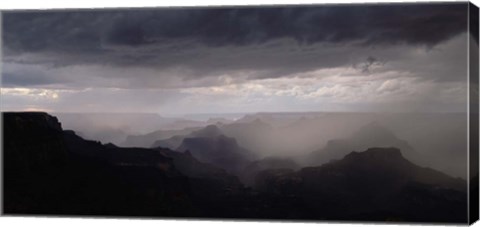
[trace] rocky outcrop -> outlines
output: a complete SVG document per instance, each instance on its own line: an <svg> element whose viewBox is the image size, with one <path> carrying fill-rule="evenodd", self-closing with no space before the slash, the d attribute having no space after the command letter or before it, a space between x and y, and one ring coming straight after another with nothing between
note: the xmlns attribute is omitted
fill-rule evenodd
<svg viewBox="0 0 480 227"><path fill-rule="evenodd" d="M393 148L371 148L361 152L351 152L342 159L316 167L309 167L296 171L282 169L278 170L267 170L257 175L255 188L266 193L273 193L281 197L294 197L307 207L312 207L306 213L313 216L322 215L329 218L348 217L353 220L373 220L380 221L389 219L398 220L408 220L418 222L465 222L467 210L466 182L458 178L453 178L432 169L419 167L404 158L399 149Z"/></svg>

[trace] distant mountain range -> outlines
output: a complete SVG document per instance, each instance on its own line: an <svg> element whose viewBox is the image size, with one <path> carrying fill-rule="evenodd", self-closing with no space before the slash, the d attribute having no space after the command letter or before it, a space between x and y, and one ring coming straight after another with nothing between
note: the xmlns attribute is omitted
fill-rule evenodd
<svg viewBox="0 0 480 227"><path fill-rule="evenodd" d="M175 136L166 140L155 141L154 147L166 147L183 153L187 152L200 161L214 165L224 169L232 173L238 173L243 170L247 163L255 159L254 154L246 149L239 146L235 138L227 137L217 125L210 125L206 127L192 132L185 136Z"/></svg>
<svg viewBox="0 0 480 227"><path fill-rule="evenodd" d="M57 117L62 121L65 129L75 130L79 134L83 135L88 139L100 141L104 143L113 143L119 145L134 147L148 147L156 140L163 138L167 138L190 128L198 128L206 126L207 122L186 119L175 117L164 117L158 114L152 113L56 113ZM154 135L159 136L151 141L147 139ZM161 128L161 131L156 131Z"/></svg>
<svg viewBox="0 0 480 227"><path fill-rule="evenodd" d="M466 179L467 175L463 164L467 159L466 133L467 122L466 115L461 113L377 113L321 112L293 112L287 113L266 112L262 113L210 114L167 117L150 113L56 113L57 117L62 121L64 128L73 130L83 138L126 147L138 147L151 148L156 141L167 140L152 147L163 146L176 150L186 135L209 125L217 125L226 136L235 138L238 144L262 157L279 155L284 156L305 154L320 150L328 145L333 147L350 139L349 133L357 131L368 122L376 122L382 127L393 133L399 140L408 141L408 145L416 152L409 153L405 148L401 148L407 158L419 164L433 167L454 176L458 176ZM371 146L399 146L391 144L386 144L377 138L376 145L368 144L364 146L350 145L344 150L363 150ZM345 152L334 158L341 158Z"/></svg>
<svg viewBox="0 0 480 227"><path fill-rule="evenodd" d="M384 147L369 148L364 151L340 150L344 156L325 164L301 168L292 159L271 157L258 160L238 145L235 139L225 135L221 126L210 126L191 132L191 136L183 139L177 151L160 147L154 148L125 148L83 139L73 131L64 130L57 118L45 113L30 112L26 113L3 113L4 153L3 208L5 214L70 215L96 215L168 217L234 218L305 220L418 222L467 223L467 181L451 177L433 169L421 167L409 161L398 148ZM407 146L386 131L372 136L389 138L401 146ZM247 186L238 179L246 176L251 180ZM356 135L352 137L367 141L371 136ZM370 125L366 129L378 127ZM363 129L358 132L369 132Z"/></svg>
<svg viewBox="0 0 480 227"><path fill-rule="evenodd" d="M187 138L206 137L215 137L221 135L223 135L223 132L215 125L208 125L208 126L200 128L196 128L193 130L188 131L185 135L179 134L174 135L169 138L164 139L160 139L154 142L151 146L152 148L161 147L168 148L173 150L177 150L180 145L182 144L183 140Z"/></svg>
<svg viewBox="0 0 480 227"><path fill-rule="evenodd" d="M156 140L148 146L152 147L157 147L161 146L176 149L180 144L184 138L205 137L210 137L222 134L231 137L233 137L243 142L242 144L247 144L257 137L260 134L264 134L273 129L270 125L258 119L248 122L231 122L227 123L226 121L222 122L218 121L214 124L211 124L204 127L189 128L179 131L159 131L141 136L135 137L137 140L150 141L158 136ZM171 135L168 139L166 135Z"/></svg>
<svg viewBox="0 0 480 227"><path fill-rule="evenodd" d="M133 135L127 136L124 142L120 143L122 146L131 147L157 147L161 145L155 145L155 142L159 140L165 140L175 136L179 136L186 135L194 131L194 130L198 130L202 128L200 127L194 127L192 128L188 128L177 130L158 130L150 133L139 135ZM174 147L172 146L163 146L166 147Z"/></svg>
<svg viewBox="0 0 480 227"><path fill-rule="evenodd" d="M422 158L407 142L396 137L392 132L381 125L377 122L371 122L353 133L350 137L343 139L337 139L328 141L326 146L319 150L313 152L307 156L305 162L310 165L318 165L326 163L333 160L342 158L351 151L359 151L364 150L370 147L395 147L400 149L405 156L411 160L422 163Z"/></svg>

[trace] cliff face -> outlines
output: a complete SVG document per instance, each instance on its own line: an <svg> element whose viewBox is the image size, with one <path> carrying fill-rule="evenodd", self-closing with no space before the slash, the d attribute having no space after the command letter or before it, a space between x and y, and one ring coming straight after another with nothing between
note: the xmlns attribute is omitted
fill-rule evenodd
<svg viewBox="0 0 480 227"><path fill-rule="evenodd" d="M62 135L62 129L58 119L45 113L38 112L34 113L3 113L5 155L9 158L11 158L17 161L25 162L26 160L21 158L27 155L31 158L35 159L31 161L41 161L44 165L54 164L55 162L65 158L65 144L61 141ZM36 152L26 153L31 150L35 150Z"/></svg>
<svg viewBox="0 0 480 227"><path fill-rule="evenodd" d="M3 113L4 135L4 176L5 204L4 208L6 212L11 211L36 210L40 209L41 203L47 202L44 198L60 199L57 194L64 189L62 184L57 187L52 187L56 182L63 181L67 162L67 149L62 137L62 130L61 125L56 118L44 113L37 112L33 113Z"/></svg>
<svg viewBox="0 0 480 227"><path fill-rule="evenodd" d="M5 142L4 151L5 166L4 171L4 212L11 214L64 214L87 215L175 215L180 212L191 212L190 207L188 180L173 167L172 160L155 151L146 149L122 148L102 145L98 142L85 140L70 131L63 131L61 125L56 118L45 113L3 113Z"/></svg>
<svg viewBox="0 0 480 227"><path fill-rule="evenodd" d="M65 144L62 139L62 130L61 125L56 118L44 113L3 113L4 133L4 158L9 161L5 163L7 172L6 176L10 176L10 172L15 167L15 175L20 178L27 174L40 174L40 172L46 172L50 173L54 171L63 168L67 157L66 148Z"/></svg>

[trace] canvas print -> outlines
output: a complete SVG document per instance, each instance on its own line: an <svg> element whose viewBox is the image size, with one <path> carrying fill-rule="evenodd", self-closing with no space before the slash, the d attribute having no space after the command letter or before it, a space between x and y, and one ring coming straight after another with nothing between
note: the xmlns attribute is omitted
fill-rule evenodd
<svg viewBox="0 0 480 227"><path fill-rule="evenodd" d="M37 216L128 217L153 218L341 222L370 222L468 224L478 219L478 8L469 2L426 3L326 4L322 5L134 8L39 10L11 10L1 12L2 61L1 74L2 148L2 215Z"/></svg>

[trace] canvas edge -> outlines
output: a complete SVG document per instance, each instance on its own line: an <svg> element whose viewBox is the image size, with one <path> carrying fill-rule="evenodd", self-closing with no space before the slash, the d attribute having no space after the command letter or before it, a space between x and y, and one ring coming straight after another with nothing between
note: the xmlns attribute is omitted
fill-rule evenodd
<svg viewBox="0 0 480 227"><path fill-rule="evenodd" d="M468 48L468 119L468 153L468 183L468 221L470 225L476 222L479 218L479 95L478 91L479 83L479 8L471 2L468 3L468 25L469 33L467 42Z"/></svg>

